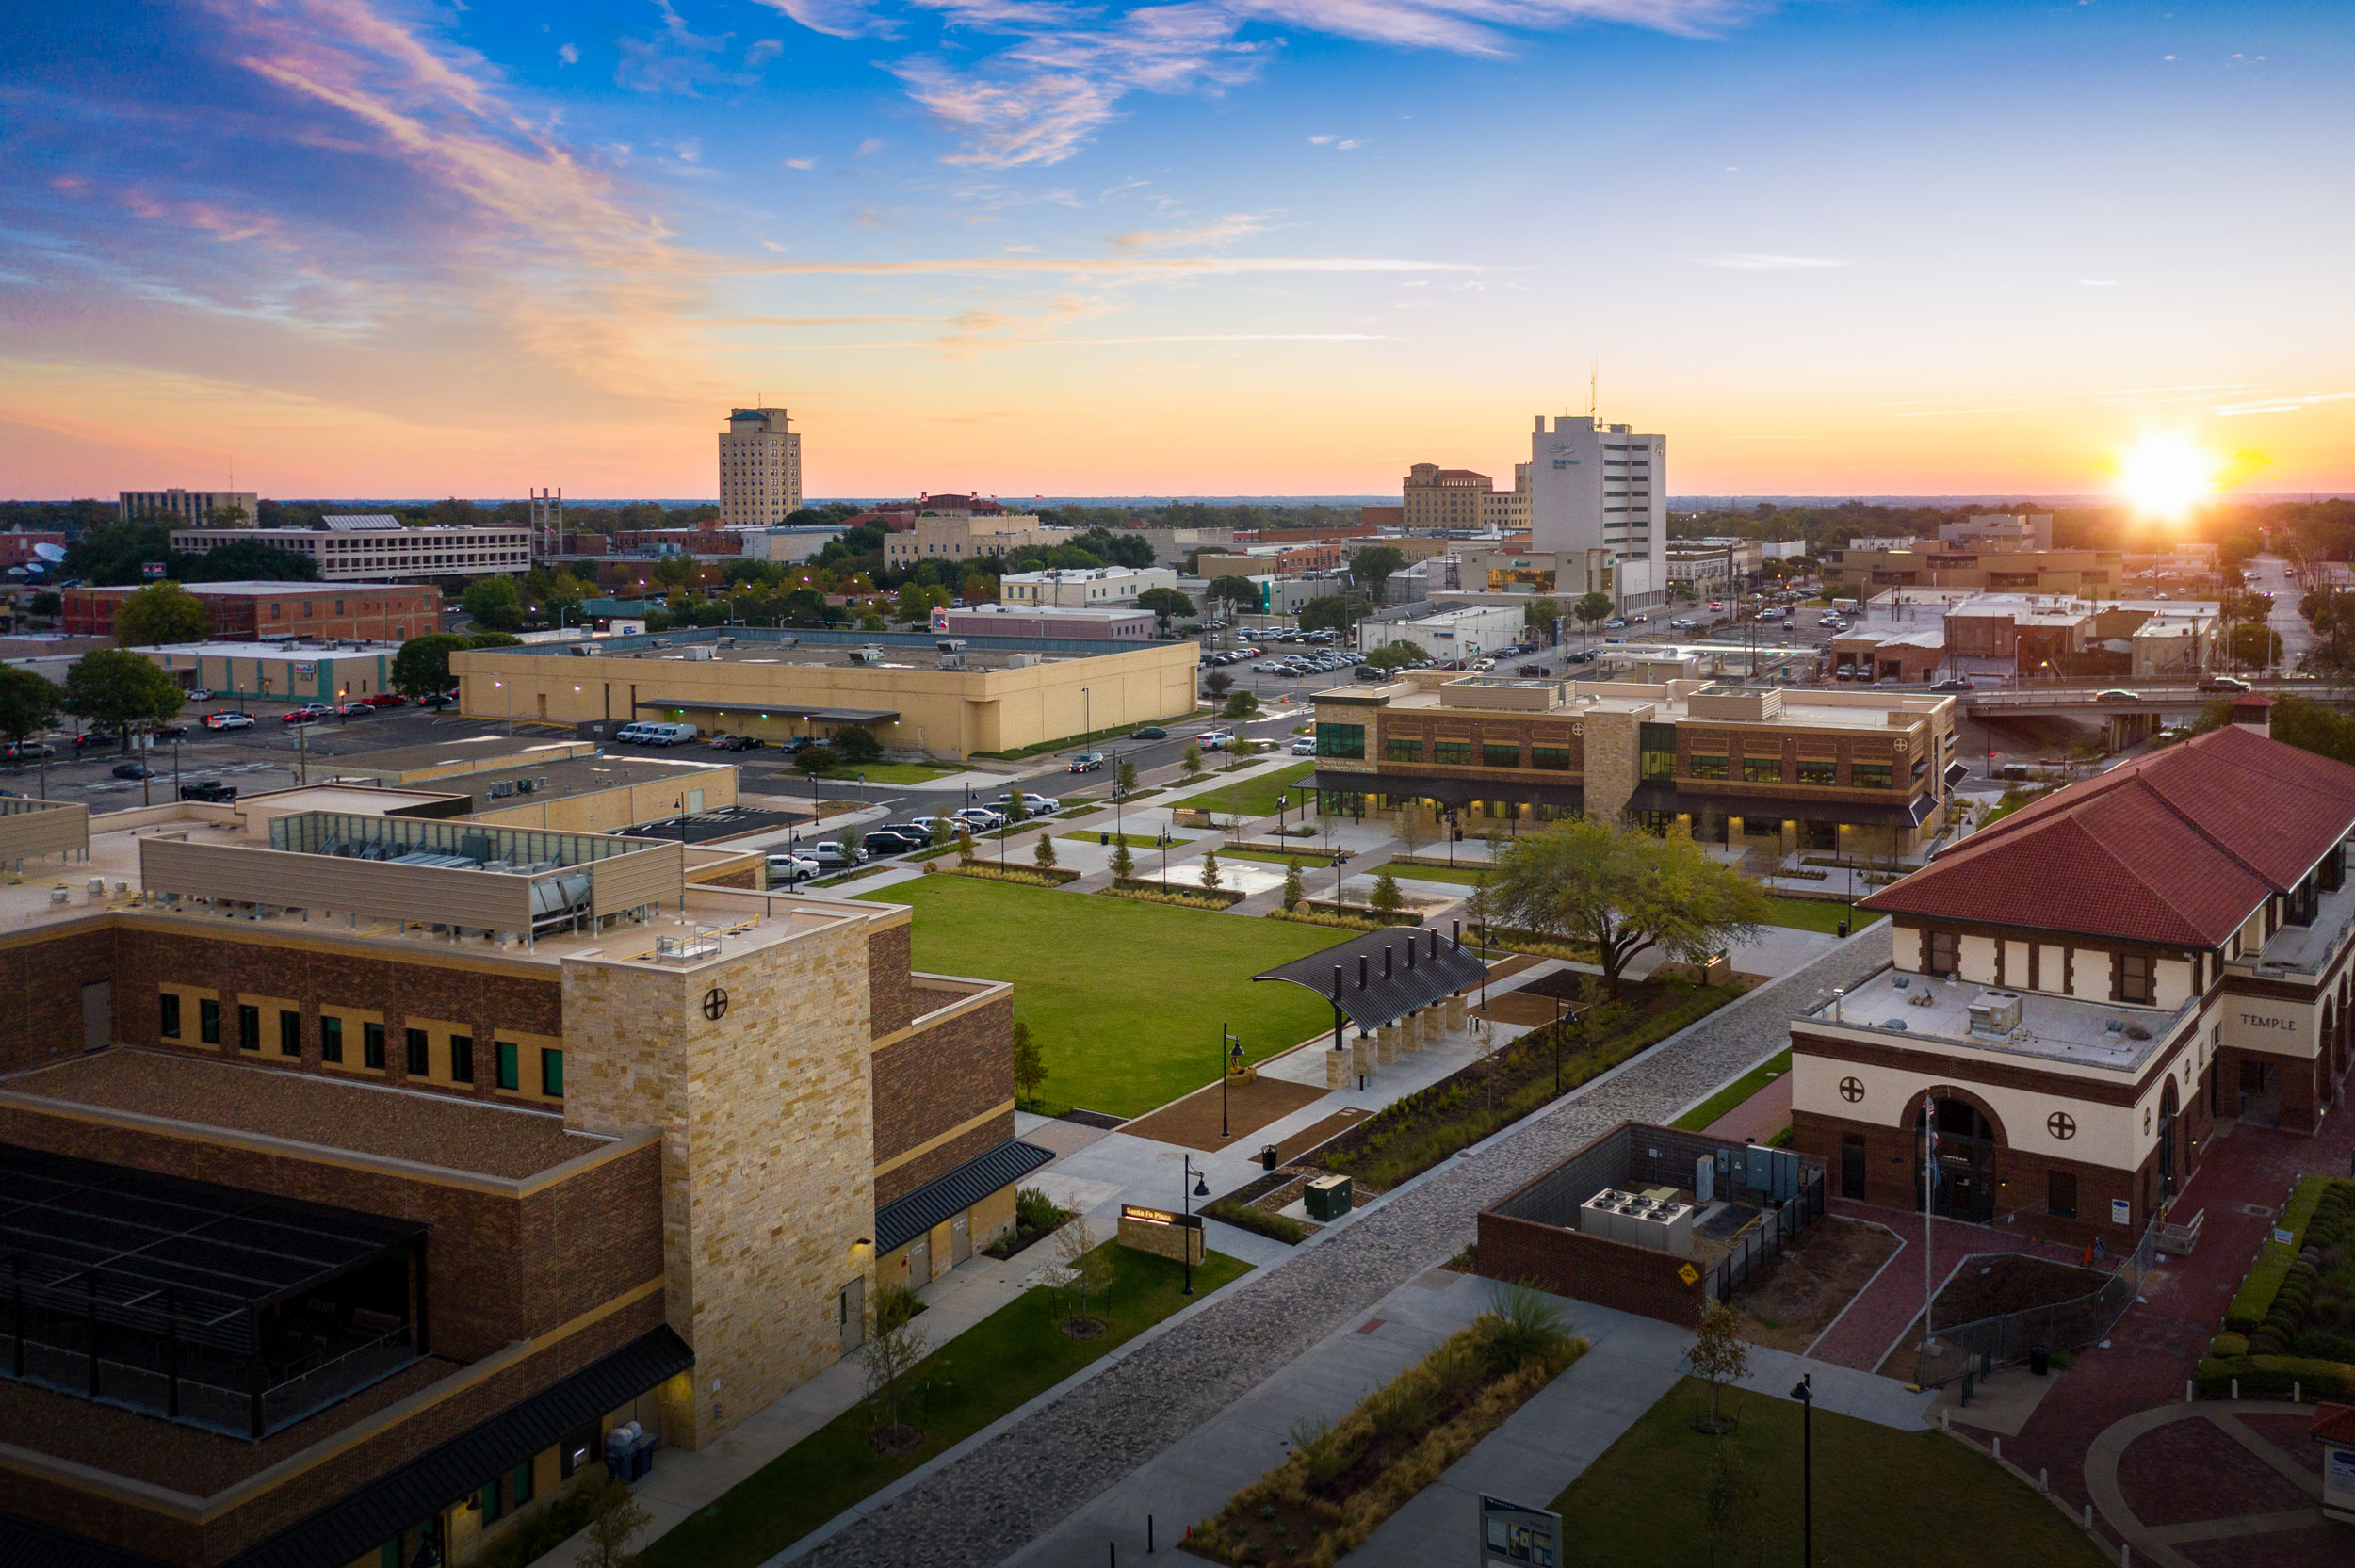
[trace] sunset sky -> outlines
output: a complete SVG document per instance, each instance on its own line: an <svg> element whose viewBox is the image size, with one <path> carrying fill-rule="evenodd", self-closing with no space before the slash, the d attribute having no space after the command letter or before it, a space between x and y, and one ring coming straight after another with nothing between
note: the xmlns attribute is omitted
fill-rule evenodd
<svg viewBox="0 0 2355 1568"><path fill-rule="evenodd" d="M2197 442L2260 491L2355 490L2354 13L2347 6L2076 0L1748 5L1730 0L1184 0L1156 7L1029 0L620 0L463 6L384 0L159 0L126 8L20 4L0 19L0 492L30 498L227 483L278 496L715 495L713 438L728 405L764 399L794 411L811 495L1381 493L1418 460L1510 475L1535 412L1583 412L1598 367L1602 415L1668 434L1672 493L2073 493L2104 488L2116 454L2147 438Z"/></svg>

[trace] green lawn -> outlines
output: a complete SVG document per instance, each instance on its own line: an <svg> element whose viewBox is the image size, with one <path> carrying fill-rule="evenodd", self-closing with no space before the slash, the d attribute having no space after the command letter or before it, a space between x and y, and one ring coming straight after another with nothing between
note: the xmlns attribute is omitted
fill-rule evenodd
<svg viewBox="0 0 2355 1568"><path fill-rule="evenodd" d="M1194 1297L1181 1295L1182 1269L1177 1263L1109 1244L1101 1249L1113 1266L1113 1284L1090 1307L1107 1324L1106 1333L1093 1340L1073 1340L1056 1326L1064 1311L1054 1291L1035 1287L934 1351L911 1377L918 1395L901 1406L901 1420L923 1429L926 1441L907 1454L884 1458L867 1441L874 1417L863 1402L838 1416L639 1552L642 1568L752 1568L886 1484L930 1460L1187 1304L1245 1272L1248 1266L1214 1252L1193 1272Z"/></svg>
<svg viewBox="0 0 2355 1568"><path fill-rule="evenodd" d="M863 775L869 783L917 784L950 775L960 769L926 764L900 762L874 762L862 765L846 765L822 777L840 780L853 780Z"/></svg>
<svg viewBox="0 0 2355 1568"><path fill-rule="evenodd" d="M1015 1017L1031 1026L1049 1072L1040 1096L1051 1108L1077 1106L1125 1116L1139 1114L1217 1078L1220 1023L1241 1034L1248 1059L1257 1061L1330 1027L1330 1006L1306 988L1275 982L1253 983L1251 975L1332 945L1345 934L1316 927L938 875L862 896L914 907L914 963L918 970L1013 981Z"/></svg>
<svg viewBox="0 0 2355 1568"><path fill-rule="evenodd" d="M1100 838L1125 844L1132 849L1145 849L1156 848L1158 841L1155 835L1114 833L1107 830L1100 834L1094 831L1073 832L1058 835L1062 840L1096 845ZM1199 834L1185 833L1180 831L1172 836L1179 843L1187 842Z"/></svg>
<svg viewBox="0 0 2355 1568"><path fill-rule="evenodd" d="M1304 869L1327 869L1334 864L1329 856L1307 851L1279 851L1242 849L1231 849L1219 851L1223 859L1239 859L1266 863L1281 866L1296 859Z"/></svg>
<svg viewBox="0 0 2355 1568"><path fill-rule="evenodd" d="M1742 1076L1671 1123L1675 1127L1686 1130L1702 1130L1759 1091L1772 1079L1792 1071L1792 1053L1786 1048L1768 1061Z"/></svg>
<svg viewBox="0 0 2355 1568"><path fill-rule="evenodd" d="M1849 907L1844 900L1823 900L1770 896L1768 900L1772 911L1768 923L1782 927L1835 934L1840 921L1850 916ZM1876 917L1868 913L1858 919L1858 925L1868 924Z"/></svg>
<svg viewBox="0 0 2355 1568"><path fill-rule="evenodd" d="M1486 868L1479 865L1468 864L1452 866L1433 866L1391 862L1372 868L1364 875L1377 876L1386 868L1396 878L1429 882L1477 886Z"/></svg>
<svg viewBox="0 0 2355 1568"><path fill-rule="evenodd" d="M1168 804L1252 817L1270 816L1277 814L1277 796L1293 792L1293 786L1316 768L1314 761L1303 761L1246 781L1184 797ZM1302 803L1295 794L1294 806Z"/></svg>
<svg viewBox="0 0 2355 1568"><path fill-rule="evenodd" d="M1726 1438L1694 1433L1689 1423L1706 1385L1688 1378L1650 1410L1550 1506L1577 1524L1578 1560L1632 1568L1708 1568L1737 1561L1796 1562L1800 1537L1801 1406L1793 1401L1730 1388L1719 1393L1720 1409L1739 1416L1739 1431ZM1985 1456L1933 1430L1911 1433L1819 1411L1812 1417L1812 1529L1817 1560L1840 1565L1903 1562L1914 1568L2089 1568L2111 1560L2057 1510ZM1742 1522L1738 1556L1730 1540L1713 1541L1705 1501L1721 1447L1729 1447L1755 1486L1756 1500Z"/></svg>

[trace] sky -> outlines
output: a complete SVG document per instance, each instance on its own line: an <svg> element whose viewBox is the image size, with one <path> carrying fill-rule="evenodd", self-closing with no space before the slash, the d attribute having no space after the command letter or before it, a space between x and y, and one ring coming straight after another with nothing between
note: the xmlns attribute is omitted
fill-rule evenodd
<svg viewBox="0 0 2355 1568"><path fill-rule="evenodd" d="M791 409L810 495L1392 493L1412 461L1477 468L1509 484L1536 414L1585 413L1666 434L1672 493L2099 493L2138 443L2194 443L2247 493L2355 490L2354 9L2343 4L1665 0L151 0L116 8L15 5L0 15L0 496L70 496L177 485L299 496L713 496L716 436L733 404Z"/></svg>

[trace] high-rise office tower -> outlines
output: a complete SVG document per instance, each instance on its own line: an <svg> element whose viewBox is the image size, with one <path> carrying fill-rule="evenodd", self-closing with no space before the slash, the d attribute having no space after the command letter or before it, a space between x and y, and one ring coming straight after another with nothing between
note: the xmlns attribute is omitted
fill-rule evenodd
<svg viewBox="0 0 2355 1568"><path fill-rule="evenodd" d="M1591 418L1558 417L1550 431L1541 414L1533 432L1530 512L1533 550L1566 554L1599 551L1615 564L1615 587L1622 603L1658 593L1665 588L1665 435L1633 433L1628 424L1604 425Z"/></svg>
<svg viewBox="0 0 2355 1568"><path fill-rule="evenodd" d="M803 504L799 434L791 431L787 409L764 407L732 409L727 430L718 436L722 525L755 525L781 524Z"/></svg>

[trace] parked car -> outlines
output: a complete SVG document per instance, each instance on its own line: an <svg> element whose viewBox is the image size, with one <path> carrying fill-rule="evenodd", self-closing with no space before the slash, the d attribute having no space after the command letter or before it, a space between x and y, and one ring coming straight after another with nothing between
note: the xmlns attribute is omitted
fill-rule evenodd
<svg viewBox="0 0 2355 1568"><path fill-rule="evenodd" d="M281 724L292 726L309 725L319 721L325 715L325 710L306 706L289 710L281 716Z"/></svg>
<svg viewBox="0 0 2355 1568"><path fill-rule="evenodd" d="M1313 737L1302 736L1293 738L1291 745L1291 754L1297 756L1313 756L1317 753Z"/></svg>
<svg viewBox="0 0 2355 1568"><path fill-rule="evenodd" d="M187 726L176 723L160 725L151 732L154 739L160 741L178 741L187 739L188 732Z"/></svg>
<svg viewBox="0 0 2355 1568"><path fill-rule="evenodd" d="M790 885L819 875L823 868L815 858L788 852L772 852L766 857L768 879L771 885Z"/></svg>
<svg viewBox="0 0 2355 1568"><path fill-rule="evenodd" d="M862 839L862 847L870 855L897 855L926 848L930 841L928 835L915 830L887 826L867 832Z"/></svg>
<svg viewBox="0 0 2355 1568"><path fill-rule="evenodd" d="M138 781L157 777L156 770L141 763L136 762L126 762L115 766L111 770L111 776L117 779Z"/></svg>
<svg viewBox="0 0 2355 1568"><path fill-rule="evenodd" d="M1203 751L1223 751L1236 738L1229 731L1214 730L1203 732L1194 737L1196 746Z"/></svg>
<svg viewBox="0 0 2355 1568"><path fill-rule="evenodd" d="M338 716L346 719L365 717L372 717L376 710L370 703L365 701L354 701L340 705L333 710Z"/></svg>
<svg viewBox="0 0 2355 1568"><path fill-rule="evenodd" d="M395 708L406 705L409 700L405 696L391 692L381 692L370 695L364 700L368 705L375 708Z"/></svg>
<svg viewBox="0 0 2355 1568"><path fill-rule="evenodd" d="M100 730L90 730L73 737L72 744L76 751L90 751L112 747L119 744L120 738L115 733Z"/></svg>
<svg viewBox="0 0 2355 1568"><path fill-rule="evenodd" d="M222 711L204 716L202 721L206 730L221 731L254 727L255 721L251 715L238 711Z"/></svg>
<svg viewBox="0 0 2355 1568"><path fill-rule="evenodd" d="M856 847L847 847L836 842L822 841L806 849L806 857L824 869L845 869L863 863L867 858L866 851Z"/></svg>
<svg viewBox="0 0 2355 1568"><path fill-rule="evenodd" d="M209 688L196 688L189 693L189 700L200 703L213 700L215 694Z"/></svg>
<svg viewBox="0 0 2355 1568"><path fill-rule="evenodd" d="M1144 741L1162 740L1168 738L1168 731L1162 727L1147 725L1132 732L1131 738Z"/></svg>
<svg viewBox="0 0 2355 1568"><path fill-rule="evenodd" d="M1355 671L1355 678L1358 680L1379 682L1389 678L1389 672L1372 664L1364 664L1357 667Z"/></svg>
<svg viewBox="0 0 2355 1568"><path fill-rule="evenodd" d="M760 738L742 735L726 735L715 738L712 744L717 749L727 752L738 752L762 749L766 743Z"/></svg>
<svg viewBox="0 0 2355 1568"><path fill-rule="evenodd" d="M2251 690L2250 683L2229 676L2211 676L2199 681L2198 687L2199 691L2210 693L2242 693Z"/></svg>
<svg viewBox="0 0 2355 1568"><path fill-rule="evenodd" d="M6 751L6 759L10 762L39 760L55 756L57 748L44 742L30 741L8 745Z"/></svg>
<svg viewBox="0 0 2355 1568"><path fill-rule="evenodd" d="M1106 764L1105 754L1098 752L1084 752L1073 757L1066 770L1077 775L1100 770Z"/></svg>
<svg viewBox="0 0 2355 1568"><path fill-rule="evenodd" d="M1975 683L1967 677L1954 677L1932 684L1929 688L1932 692L1966 692L1975 689Z"/></svg>
<svg viewBox="0 0 2355 1568"><path fill-rule="evenodd" d="M954 819L976 832L995 831L1007 825L1008 818L1005 814L991 807L976 805L961 808L953 814Z"/></svg>
<svg viewBox="0 0 2355 1568"><path fill-rule="evenodd" d="M1025 791L1022 796L1025 813L1031 816L1050 815L1062 810L1062 802L1057 799ZM996 805L1002 810L1008 806L1012 799L1012 794L999 794L996 799Z"/></svg>
<svg viewBox="0 0 2355 1568"><path fill-rule="evenodd" d="M1625 618L1614 617L1605 621L1603 624L1606 629L1616 630L1627 628L1629 622Z"/></svg>
<svg viewBox="0 0 2355 1568"><path fill-rule="evenodd" d="M221 803L235 802L238 796L237 787L214 781L202 781L180 785L178 792L179 800Z"/></svg>

